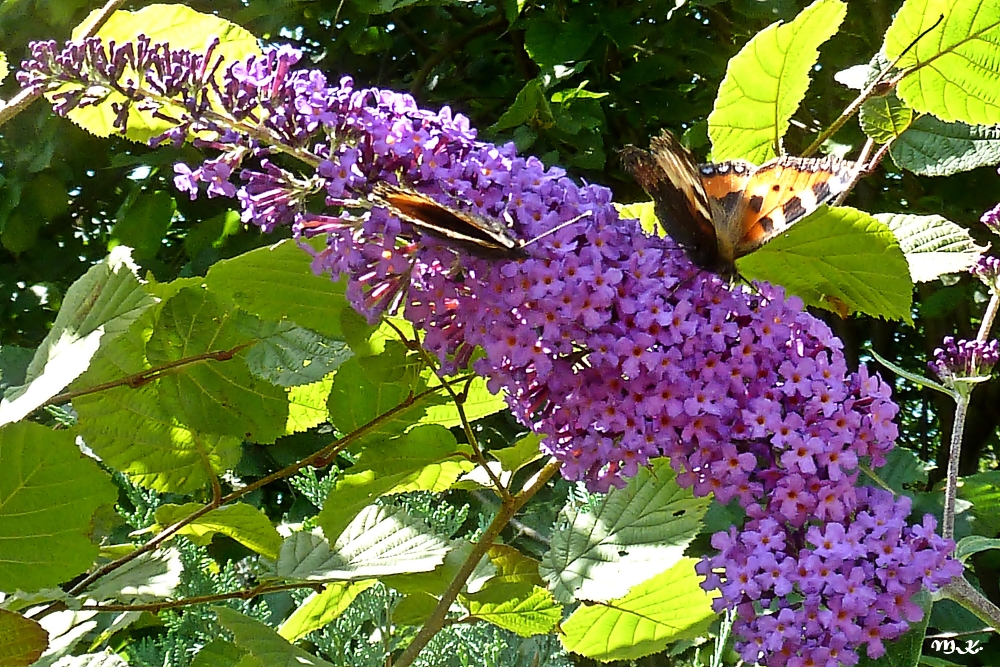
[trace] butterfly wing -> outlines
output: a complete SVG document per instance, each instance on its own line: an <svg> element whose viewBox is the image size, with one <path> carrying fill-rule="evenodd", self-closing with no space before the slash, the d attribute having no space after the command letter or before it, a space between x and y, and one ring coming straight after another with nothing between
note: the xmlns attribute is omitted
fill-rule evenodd
<svg viewBox="0 0 1000 667"><path fill-rule="evenodd" d="M410 189L385 183L377 183L373 190L374 199L401 219L411 224L421 232L469 249L477 254L492 257L520 257L523 253L521 245L513 236L509 228L499 221L467 211L463 211L441 203L427 195Z"/></svg>
<svg viewBox="0 0 1000 667"><path fill-rule="evenodd" d="M666 131L651 141L650 152L629 145L620 151L620 158L624 167L653 200L656 217L672 239L685 250L693 262L702 268L714 271L720 270L716 229L713 224L709 198L703 186L699 167L690 152Z"/></svg>
<svg viewBox="0 0 1000 667"><path fill-rule="evenodd" d="M818 158L800 158L783 156L770 161L752 170L742 182L742 193L736 201L729 201L718 230L720 253L735 260L752 252L816 210L819 206L832 200L850 187L856 168L855 163L832 157ZM733 180L713 175L706 178L705 188L714 202L724 201L722 191L732 192ZM717 172L722 165L712 165Z"/></svg>

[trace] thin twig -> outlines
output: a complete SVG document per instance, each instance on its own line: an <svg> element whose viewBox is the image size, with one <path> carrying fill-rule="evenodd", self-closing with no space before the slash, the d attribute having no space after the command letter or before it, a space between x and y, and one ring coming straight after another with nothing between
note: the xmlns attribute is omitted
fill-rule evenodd
<svg viewBox="0 0 1000 667"><path fill-rule="evenodd" d="M502 500L510 500L510 492L490 467L480 447L464 410L464 402L452 388L441 376L436 365L430 355L420 344L420 340L415 340L413 347L421 356L427 366L433 369L438 380L448 393L457 409L467 440L474 453L475 462L485 470ZM385 321L396 332L405 343L410 343L404 332L391 321Z"/></svg>
<svg viewBox="0 0 1000 667"><path fill-rule="evenodd" d="M180 359L150 368L134 374L82 389L61 393L42 403L36 410L52 405L57 405L68 402L78 397L101 392L122 386L126 386L135 389L164 375L172 373L185 366L208 361L230 361L236 354L258 342L254 340L236 346L228 350L222 350L212 351Z"/></svg>
<svg viewBox="0 0 1000 667"><path fill-rule="evenodd" d="M90 611L111 612L147 611L156 613L163 610L190 606L196 604L204 604L234 599L248 600L258 596L272 593L303 588L317 588L323 584L332 582L311 581L293 583L257 586L251 589L245 589L224 593L199 596L153 603L125 604L112 604L108 603L90 604L84 604L82 610Z"/></svg>
<svg viewBox="0 0 1000 667"><path fill-rule="evenodd" d="M920 34L890 63L886 65L872 81L829 127L816 138L802 154L804 156L809 156L816 152L824 142L832 136L858 111L863 103L875 95L877 90L881 95L881 87L894 87L903 76L896 76L888 86L883 86L885 77L892 71L905 54L913 48L917 42L939 25L944 18L943 13L934 24ZM908 74L914 70L910 69L902 75Z"/></svg>
<svg viewBox="0 0 1000 667"><path fill-rule="evenodd" d="M551 460L537 474L527 487L502 505L500 510L480 539L474 546L453 580L416 636L397 661L395 667L409 667L429 641L444 627L448 611L481 559L487 552L508 522L530 498L543 488L562 466L559 462Z"/></svg>
<svg viewBox="0 0 1000 667"><path fill-rule="evenodd" d="M303 468L319 461L327 460L373 429L388 421L420 400L437 392L441 387L434 387L411 397L350 433L303 459L231 493L207 504L168 527L134 551L97 569L78 583L69 592L70 596L78 594L99 578L130 562L141 555L155 550L158 546L176 534L180 529L216 508L234 501L270 483L293 475Z"/></svg>

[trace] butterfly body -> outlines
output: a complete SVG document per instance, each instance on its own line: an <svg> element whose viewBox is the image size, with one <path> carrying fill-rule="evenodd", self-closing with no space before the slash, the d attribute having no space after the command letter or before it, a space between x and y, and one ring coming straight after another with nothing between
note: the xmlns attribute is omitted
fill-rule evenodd
<svg viewBox="0 0 1000 667"><path fill-rule="evenodd" d="M758 166L742 160L702 164L669 133L665 132L652 140L649 152L629 145L620 152L623 165L653 200L655 215L666 231L684 250L698 267L729 277L737 276L735 261L757 249L848 189L856 172L856 164L833 157L815 158L778 157Z"/></svg>

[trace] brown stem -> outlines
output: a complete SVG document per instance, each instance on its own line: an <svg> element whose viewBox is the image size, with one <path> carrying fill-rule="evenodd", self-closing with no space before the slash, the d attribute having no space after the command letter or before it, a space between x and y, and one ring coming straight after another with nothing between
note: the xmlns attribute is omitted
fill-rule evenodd
<svg viewBox="0 0 1000 667"><path fill-rule="evenodd" d="M272 482L293 475L303 468L318 461L327 460L379 425L395 417L398 413L410 408L417 401L437 392L439 386L410 397L405 401L375 418L344 437L319 450L308 457L270 475L254 482L221 498L216 499L168 527L149 541L130 553L97 569L78 583L69 592L70 596L78 594L99 578L131 561L145 553L151 552L185 526L216 508L238 499Z"/></svg>
<svg viewBox="0 0 1000 667"><path fill-rule="evenodd" d="M85 604L81 609L89 611L114 612L141 611L149 611L155 613L163 610L235 599L248 600L260 595L301 588L316 588L325 582L298 582L289 584L261 585L253 588L223 593L199 596L153 603L131 604Z"/></svg>
<svg viewBox="0 0 1000 667"><path fill-rule="evenodd" d="M429 641L444 627L448 611L481 559L487 552L503 529L524 504L540 490L554 476L561 466L559 462L551 460L537 474L525 489L502 504L500 510L480 539L475 545L437 605L414 639L395 663L395 667L409 667Z"/></svg>
<svg viewBox="0 0 1000 667"><path fill-rule="evenodd" d="M121 378L82 389L62 393L55 396L41 404L36 410L51 405L56 405L68 402L75 398L104 391L121 386L127 386L134 389L184 366L207 361L227 361L233 359L237 353L259 342L255 340L238 345L228 350L212 351L176 360Z"/></svg>

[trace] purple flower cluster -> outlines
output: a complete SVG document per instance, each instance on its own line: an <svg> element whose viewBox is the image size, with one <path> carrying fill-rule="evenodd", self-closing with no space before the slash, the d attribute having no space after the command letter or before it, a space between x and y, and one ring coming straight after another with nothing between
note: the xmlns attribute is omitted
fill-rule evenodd
<svg viewBox="0 0 1000 667"><path fill-rule="evenodd" d="M996 234L1000 234L1000 204L997 204L994 208L984 213L981 217L980 221L991 231Z"/></svg>
<svg viewBox="0 0 1000 667"><path fill-rule="evenodd" d="M1000 358L1000 343L995 339L988 341L970 340L956 340L951 335L943 338L942 347L935 349L933 360L927 363L930 369L948 388L959 388L970 383L974 383L989 377L993 367Z"/></svg>
<svg viewBox="0 0 1000 667"><path fill-rule="evenodd" d="M973 266L971 267L970 272L981 280L992 292L1000 294L1000 258L995 257L988 255L981 255Z"/></svg>
<svg viewBox="0 0 1000 667"><path fill-rule="evenodd" d="M932 537L932 526L905 527L908 508L885 494L855 487L861 458L880 467L897 434L889 388L864 368L849 374L841 346L828 327L775 287L761 286L757 294L731 289L715 275L699 273L669 240L644 235L635 220L619 219L608 188L576 184L559 169L516 155L514 148L478 142L467 120L445 108L436 113L420 109L410 96L377 89L356 89L347 77L329 88L321 73L293 70L295 53L281 51L229 68L212 87L227 113L210 115L185 102L173 107L197 110L177 121L185 133L214 128L219 156L196 169L177 167L177 186L194 196L205 183L210 196L237 196L245 219L268 229L289 224L300 237L324 236L327 247L315 253L314 269L348 277L347 298L372 320L396 306L424 333L424 344L450 368L465 366L478 345L486 353L473 363L494 390L502 389L515 416L545 438L541 446L563 463L563 475L601 491L619 485L653 457L669 455L682 485L726 503L736 497L751 519L746 531L715 536L723 554L702 564L710 586L724 591L718 606L739 607L746 622L740 627L745 655L786 656L784 664L814 653L821 638L830 639L828 660L849 662L855 648L868 641L870 653L917 615L908 602L920 585L939 585L954 575L955 565L945 557L952 543ZM367 196L377 182L401 183L449 207L509 222L515 237L532 240L569 221L578 220L524 247L524 257L504 260L477 255L424 235ZM48 86L54 49L43 45L26 68L26 85ZM306 177L289 172L270 158L278 150L298 157L315 170ZM778 633L770 624L800 619L810 631L800 638L801 623ZM325 192L325 211L305 205L319 192ZM897 571L916 562L926 568L919 576ZM900 612L887 611L888 595L895 595ZM826 543L850 535L843 547Z"/></svg>
<svg viewBox="0 0 1000 667"><path fill-rule="evenodd" d="M734 629L743 639L736 647L747 664L831 667L856 664L860 660L855 648L867 643L867 656L875 660L885 653L884 641L896 639L923 617L923 610L912 598L923 588L934 591L961 574L962 564L945 556L952 543L935 534L936 521L928 514L921 525L908 525L905 520L910 511L910 498L894 499L889 491L868 487L858 489L850 515L800 531L772 517L752 520L741 529L713 535L712 544L720 553L698 566L706 578L705 587L719 589L723 595L714 601L717 610L735 606L738 613Z"/></svg>

